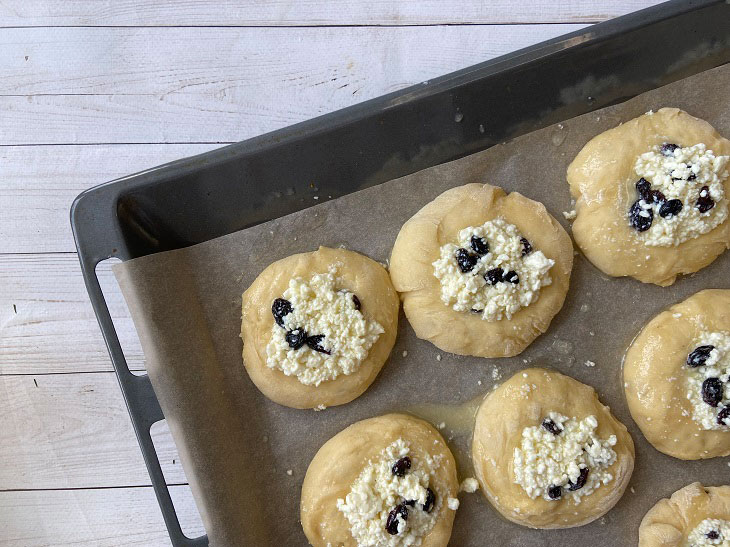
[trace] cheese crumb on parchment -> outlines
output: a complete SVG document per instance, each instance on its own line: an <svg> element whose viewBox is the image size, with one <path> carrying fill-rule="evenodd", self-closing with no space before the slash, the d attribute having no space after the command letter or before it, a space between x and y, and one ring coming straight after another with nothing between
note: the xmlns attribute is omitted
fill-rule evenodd
<svg viewBox="0 0 730 547"><path fill-rule="evenodd" d="M440 466L442 456L413 457L408 441L401 438L386 447L375 460L369 462L354 482L345 498L337 499L337 507L349 522L352 536L360 547L400 547L420 545L424 536L431 530L442 507L442 493L432 481L435 470ZM397 517L397 534L391 534L386 530L389 514L400 504L407 512L407 519ZM410 467L402 477L392 472L394 463L405 457L410 457ZM429 513L424 511L429 489L436 495ZM452 498L447 498L446 505L452 509ZM413 505L403 503L412 501Z"/></svg>
<svg viewBox="0 0 730 547"><path fill-rule="evenodd" d="M589 495L602 485L609 483L614 477L607 469L616 461L616 454L612 447L616 445L618 439L613 434L607 439L601 439L596 436L597 420L593 415L580 420L567 417L555 412L550 412L540 425L527 427L522 432L522 440L519 448L515 448L513 458L514 482L520 485L531 499L542 498L549 501L565 498L572 498L575 504L579 504L582 497Z"/></svg>
<svg viewBox="0 0 730 547"><path fill-rule="evenodd" d="M351 292L342 288L343 283L337 276L337 266L333 266L326 274L316 274L308 281L301 278L292 278L282 297L290 302L292 311L283 316L283 327L274 322L270 340L266 348L267 358L266 363L269 368L280 370L287 376L295 376L302 384L318 386L343 374L349 375L356 371L367 355L368 351L384 331L383 327L375 320L365 318ZM287 333L295 332L302 328L309 336L323 336L319 344L327 353L314 350L305 343L294 349L286 340Z"/></svg>
<svg viewBox="0 0 730 547"><path fill-rule="evenodd" d="M528 240L523 237L514 225L508 223L501 217L487 222L481 226L465 228L459 232L457 244L449 243L441 247L439 259L433 263L435 277L440 281L442 302L456 311L479 314L483 320L492 322L511 318L514 313L538 300L540 288L552 284L548 271L555 263L538 250L533 250Z"/></svg>
<svg viewBox="0 0 730 547"><path fill-rule="evenodd" d="M477 491L479 487L478 481L474 477L470 477L463 480L460 486L460 491L468 493L473 493Z"/></svg>

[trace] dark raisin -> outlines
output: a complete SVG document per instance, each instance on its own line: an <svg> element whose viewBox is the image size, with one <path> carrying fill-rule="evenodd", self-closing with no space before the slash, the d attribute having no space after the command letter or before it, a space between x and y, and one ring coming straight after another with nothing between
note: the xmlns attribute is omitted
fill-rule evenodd
<svg viewBox="0 0 730 547"><path fill-rule="evenodd" d="M483 313L483 310L476 309L472 308L470 311L473 313Z"/></svg>
<svg viewBox="0 0 730 547"><path fill-rule="evenodd" d="M720 535L718 531L714 530L711 530L705 534L707 538L712 540L716 540L720 538Z"/></svg>
<svg viewBox="0 0 730 547"><path fill-rule="evenodd" d="M526 238L522 237L520 240L523 246L522 255L523 256L529 255L532 251L532 247L530 243Z"/></svg>
<svg viewBox="0 0 730 547"><path fill-rule="evenodd" d="M660 149L660 152L665 156L673 156L674 150L681 147L679 145L671 143L663 143Z"/></svg>
<svg viewBox="0 0 730 547"><path fill-rule="evenodd" d="M702 385L702 398L705 403L713 407L717 407L723 397L723 385L720 379L712 377L714 378L707 378Z"/></svg>
<svg viewBox="0 0 730 547"><path fill-rule="evenodd" d="M299 328L288 331L285 336L285 339L289 346L294 349L298 349L302 347L307 339L307 332Z"/></svg>
<svg viewBox="0 0 730 547"><path fill-rule="evenodd" d="M633 228L640 232L646 231L650 228L653 221L653 211L651 208L647 209L642 208L640 204L641 200L637 200L631 207L629 211L629 220Z"/></svg>
<svg viewBox="0 0 730 547"><path fill-rule="evenodd" d="M435 494L431 488L427 488L427 493L425 502L422 508L424 512L429 513L433 510L435 504L436 498Z"/></svg>
<svg viewBox="0 0 730 547"><path fill-rule="evenodd" d="M408 506L411 507L415 507L416 501L417 500L405 500L403 503Z"/></svg>
<svg viewBox="0 0 730 547"><path fill-rule="evenodd" d="M502 282L503 278L504 270L498 267L487 271L484 277L486 282L492 285L496 285L498 282Z"/></svg>
<svg viewBox="0 0 730 547"><path fill-rule="evenodd" d="M678 199L672 199L667 201L662 204L659 211L659 215L664 218L675 216L680 212L683 206L682 202Z"/></svg>
<svg viewBox="0 0 730 547"><path fill-rule="evenodd" d="M514 284L515 284L519 283L519 279L518 274L514 271L512 270L503 275L503 280L504 282L508 282Z"/></svg>
<svg viewBox="0 0 730 547"><path fill-rule="evenodd" d="M560 486L550 486L548 489L548 497L553 500L556 500L562 497L562 487Z"/></svg>
<svg viewBox="0 0 730 547"><path fill-rule="evenodd" d="M711 353L715 348L713 345L704 345L698 347L689 354L686 362L687 366L691 368L695 368L704 365Z"/></svg>
<svg viewBox="0 0 730 547"><path fill-rule="evenodd" d="M284 326L283 318L287 315L293 311L292 304L287 300L282 298L278 298L273 301L272 308L272 313L277 324L282 327Z"/></svg>
<svg viewBox="0 0 730 547"><path fill-rule="evenodd" d="M701 213L705 213L714 207L715 203L710 195L708 186L703 186L700 191L699 197L696 203L696 207Z"/></svg>
<svg viewBox="0 0 730 547"><path fill-rule="evenodd" d="M489 245L486 239L473 235L470 241L470 245L473 251L479 255L486 255L489 251Z"/></svg>
<svg viewBox="0 0 730 547"><path fill-rule="evenodd" d="M361 311L361 303L357 295L353 294L352 297L352 298L354 305L355 310L359 311L360 309Z"/></svg>
<svg viewBox="0 0 730 547"><path fill-rule="evenodd" d="M636 190L640 197L646 201L648 201L649 193L651 189L651 183L642 177L636 183Z"/></svg>
<svg viewBox="0 0 730 547"><path fill-rule="evenodd" d="M555 435L559 435L562 431L562 430L553 420L549 418L545 418L542 423L541 426L551 433Z"/></svg>
<svg viewBox="0 0 730 547"><path fill-rule="evenodd" d="M325 336L321 334L310 336L306 338L306 343L308 347L315 351L323 353L327 355L331 355L331 351L328 350L321 346L321 343Z"/></svg>
<svg viewBox="0 0 730 547"><path fill-rule="evenodd" d="M730 406L726 406L718 413L717 420L717 424L724 426L730 426Z"/></svg>
<svg viewBox="0 0 730 547"><path fill-rule="evenodd" d="M649 203L653 203L660 204L666 202L666 197L661 191L657 190L651 190L649 193L649 199L645 201Z"/></svg>
<svg viewBox="0 0 730 547"><path fill-rule="evenodd" d="M692 171L690 171L690 173L687 178L688 181L692 181L696 179L696 174ZM687 167L691 169L691 166L689 166Z"/></svg>
<svg viewBox="0 0 730 547"><path fill-rule="evenodd" d="M399 533L398 526L399 520L407 521L408 517L408 510L405 504L399 504L392 510L390 512L387 518L386 525L386 530L389 534L393 535L397 535Z"/></svg>
<svg viewBox="0 0 730 547"><path fill-rule="evenodd" d="M571 481L568 482L568 490L573 491L578 490L584 486L585 486L589 472L589 468L585 467L580 469L580 473L575 483Z"/></svg>
<svg viewBox="0 0 730 547"><path fill-rule="evenodd" d="M391 469L392 474L396 476L401 477L405 476L406 472L411 468L411 459L407 456L405 456L396 461L393 465Z"/></svg>
<svg viewBox="0 0 730 547"><path fill-rule="evenodd" d="M475 266L477 262L478 258L470 253L466 249L460 248L456 252L455 256L460 269L462 273L466 273L471 271Z"/></svg>

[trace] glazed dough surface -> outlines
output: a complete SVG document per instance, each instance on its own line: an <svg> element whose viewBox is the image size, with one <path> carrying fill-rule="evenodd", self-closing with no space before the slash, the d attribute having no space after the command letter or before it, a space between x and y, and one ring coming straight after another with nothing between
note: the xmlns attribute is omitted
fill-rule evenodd
<svg viewBox="0 0 730 547"><path fill-rule="evenodd" d="M489 502L508 520L533 528L565 528L583 525L600 517L615 505L628 485L634 466L634 444L626 429L599 400L593 388L554 371L534 368L518 372L486 397L477 413L472 445L472 458L477 477ZM612 480L581 499L580 504L576 504L568 497L550 501L541 498L531 499L520 485L514 482L513 456L515 448L520 446L523 428L539 425L545 416L552 411L581 420L593 414L598 420L596 435L603 439L615 434L617 442L613 449L616 453L616 461L606 469L614 476Z"/></svg>
<svg viewBox="0 0 730 547"><path fill-rule="evenodd" d="M708 289L699 292L682 302L660 313L647 324L628 349L624 363L624 383L628 405L633 418L649 442L658 450L671 456L685 460L711 458L730 454L730 430L704 430L692 419L692 405L686 396L687 390L685 371L687 356L696 347L694 342L702 331L721 331L730 332L730 290Z"/></svg>
<svg viewBox="0 0 730 547"><path fill-rule="evenodd" d="M552 319L562 307L568 289L573 257L572 243L567 233L542 205L515 192L508 195L500 188L490 185L468 184L447 191L425 206L403 225L395 243L390 260L390 274L396 289L400 294L406 315L417 336L431 342L442 350L458 354L485 357L505 357L520 354L537 336L546 331ZM441 246L456 241L459 230L471 226L479 226L500 216L518 228L534 249L539 250L556 263L549 271L553 284L541 288L538 300L516 312L511 319L492 322L484 321L476 314L457 312L442 302L440 281L434 276L433 262L439 259Z"/></svg>
<svg viewBox="0 0 730 547"><path fill-rule="evenodd" d="M678 275L695 272L708 265L730 246L730 222L726 221L708 233L671 247L647 247L637 236L627 219L628 211L636 197L635 184L639 178L634 171L634 165L638 156L649 151L650 147L668 142L686 146L703 143L717 155L730 155L730 142L718 134L711 125L676 108L663 108L652 114L646 114L600 134L587 143L568 168L567 177L571 193L576 200L577 217L573 225L574 239L589 260L602 271L611 276L631 276L643 282L664 286L671 285ZM730 177L724 180L726 200L730 195Z"/></svg>
<svg viewBox="0 0 730 547"><path fill-rule="evenodd" d="M433 528L422 540L421 547L444 547L449 543L455 512L446 507L446 500L450 497L456 498L459 489L454 458L438 431L425 421L403 414L388 414L355 423L333 437L322 446L314 457L307 471L302 488L300 516L304 531L311 545L315 547L356 547L357 543L350 533L349 523L337 506L337 500L346 498L352 484L370 460L376 459L387 446L400 438L410 442L411 454L415 457L440 456L441 463L434 473L432 487L442 503Z"/></svg>
<svg viewBox="0 0 730 547"><path fill-rule="evenodd" d="M642 520L639 529L639 547L686 547L688 535L699 523L708 518L714 518L724 520L730 520L730 486L704 487L699 482L695 482L677 491L668 499L662 499L648 511Z"/></svg>
<svg viewBox="0 0 730 547"><path fill-rule="evenodd" d="M374 380L388 357L396 339L399 302L387 272L381 265L367 257L353 251L320 247L317 251L293 255L269 265L242 295L242 319L243 361L250 378L262 393L276 403L295 408L315 408L320 405L331 406L347 403L362 394ZM362 304L362 313L378 322L384 330L357 369L351 375L341 375L318 386L302 384L295 376L287 376L279 370L269 368L266 363L266 347L269 342L274 321L271 309L273 300L280 297L287 288L290 279L297 277L309 278L316 273L327 273L332 264L338 264L338 276L349 290L358 296Z"/></svg>

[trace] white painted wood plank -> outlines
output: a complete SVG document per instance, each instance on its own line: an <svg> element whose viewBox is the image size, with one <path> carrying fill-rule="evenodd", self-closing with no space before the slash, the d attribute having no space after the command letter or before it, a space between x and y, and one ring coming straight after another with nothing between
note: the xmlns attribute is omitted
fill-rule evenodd
<svg viewBox="0 0 730 547"><path fill-rule="evenodd" d="M534 0L517 4L514 0L401 0L283 0L248 1L220 0L214 3L203 0L168 0L164 2L153 2L142 0L117 0L110 2L83 0L4 0L0 5L0 26L65 25L130 25L134 26L155 25L342 25L395 25L475 23L593 22L616 16L659 3L660 0L574 0L567 2L548 0Z"/></svg>
<svg viewBox="0 0 730 547"><path fill-rule="evenodd" d="M0 374L32 374L107 371L112 370L110 359L84 285L76 254L31 254L27 255L0 255ZM144 370L143 354L125 304L108 265L99 267L98 272L102 288L106 290L107 302L130 369Z"/></svg>
<svg viewBox="0 0 730 547"><path fill-rule="evenodd" d="M158 547L169 547L170 541L157 503L151 487L118 489L0 492L0 544L4 547L115 547L121 546ZM204 531L189 489L185 486L171 487L171 495L184 531L190 538L202 535Z"/></svg>
<svg viewBox="0 0 730 547"><path fill-rule="evenodd" d="M19 489L50 489L133 486L150 485L149 479L118 383L113 373L27 376L0 376L0 490ZM187 483L169 429L155 425L154 441L167 483L180 484ZM72 351L72 346L66 346L63 351Z"/></svg>
<svg viewBox="0 0 730 547"><path fill-rule="evenodd" d="M174 160L208 151L219 146L210 144L192 144L188 145L105 145L83 146L24 146L0 147L0 238L0 253L71 252L75 250L69 220L69 210L74 198L84 190L101 183Z"/></svg>
<svg viewBox="0 0 730 547"><path fill-rule="evenodd" d="M363 27L325 28L87 28L8 29L0 33L0 47L7 62L0 64L0 111L3 117L0 144L230 142L250 137L411 85L576 29L581 25L519 25L513 26Z"/></svg>

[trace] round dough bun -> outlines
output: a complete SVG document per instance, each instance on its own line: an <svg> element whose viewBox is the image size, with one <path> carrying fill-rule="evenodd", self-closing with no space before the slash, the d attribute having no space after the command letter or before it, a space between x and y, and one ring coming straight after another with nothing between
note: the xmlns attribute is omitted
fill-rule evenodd
<svg viewBox="0 0 730 547"><path fill-rule="evenodd" d="M273 401L285 406L302 409L345 404L358 397L371 385L389 356L397 335L399 301L386 270L374 260L353 251L320 247L317 251L293 255L270 264L242 295L242 319L243 361L250 378L260 391ZM274 320L271 310L272 302L283 294L292 278L301 277L307 279L318 273L327 273L332 264L339 264L338 274L347 289L359 296L363 306L362 311L364 315L377 321L384 330L356 371L349 375L342 375L316 386L302 384L296 376L286 376L281 370L269 368L266 363L266 347L270 340Z"/></svg>
<svg viewBox="0 0 730 547"><path fill-rule="evenodd" d="M686 396L687 388L682 379L688 354L694 350L693 342L703 330L716 331L730 331L730 290L708 289L699 292L657 315L646 325L632 343L626 354L623 367L624 385L628 405L633 418L648 441L659 451L674 457L685 460L702 459L730 455L730 432L718 430L703 430L692 418L692 405Z"/></svg>
<svg viewBox="0 0 730 547"><path fill-rule="evenodd" d="M491 504L508 520L528 527L545 529L566 528L584 525L602 516L616 504L628 485L634 466L634 444L625 426L612 415L608 407L602 404L593 388L557 372L536 368L519 371L487 396L477 412L472 444L472 459L476 474L485 495ZM617 456L616 461L608 468L614 479L598 488L576 505L566 497L551 502L539 497L532 500L519 484L514 483L513 458L514 450L520 446L524 428L539 425L547 413L552 411L581 420L593 414L598 422L596 433L602 440L614 434L618 441L613 448Z"/></svg>
<svg viewBox="0 0 730 547"><path fill-rule="evenodd" d="M730 520L730 486L706 487L699 483L695 482L677 491L668 499L663 499L658 502L646 513L639 527L639 547L685 547L687 540L687 536L704 519L711 518Z"/></svg>
<svg viewBox="0 0 730 547"><path fill-rule="evenodd" d="M521 353L537 336L546 331L552 319L562 307L568 289L573 260L573 247L569 236L562 227L547 211L544 205L515 192L508 195L499 187L473 183L448 190L426 205L403 225L396 240L390 259L390 275L396 289L400 294L406 316L418 337L429 341L442 350L457 354L484 357L509 357ZM470 226L480 226L486 222L500 216L513 225L530 241L534 249L541 251L556 263L549 271L553 284L541 288L538 300L527 307L520 309L508 320L489 322L474 314L456 311L442 302L440 297L441 283L434 275L433 262L439 259L441 246L456 241L459 231Z"/></svg>
<svg viewBox="0 0 730 547"><path fill-rule="evenodd" d="M411 416L394 413L359 421L334 436L319 449L309 466L302 487L300 518L306 536L313 547L356 547L357 543L351 534L348 520L337 508L337 500L347 496L353 483L370 460L376 459L384 449L399 438L409 441L411 453L417 457L428 455L442 457L441 464L434 472L432 488L442 501L440 512L431 531L422 538L421 547L444 547L448 544L451 534L455 511L447 509L445 501L448 497L456 497L459 489L455 462L452 454L439 432L429 423Z"/></svg>
<svg viewBox="0 0 730 547"><path fill-rule="evenodd" d="M587 258L599 269L610 276L631 276L643 282L666 286L671 285L678 275L695 272L708 265L730 246L730 224L727 220L706 234L671 247L647 247L637 236L627 219L627 213L635 198L635 184L638 179L634 167L637 157L653 146L668 142L689 146L704 142L717 155L730 155L730 142L717 133L711 125L676 108L663 108L652 114L645 114L596 136L585 145L568 168L567 178L572 196L576 199L577 216L573 224L573 237ZM726 196L730 197L730 177L724 181Z"/></svg>

